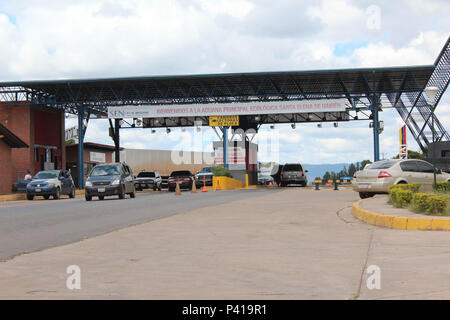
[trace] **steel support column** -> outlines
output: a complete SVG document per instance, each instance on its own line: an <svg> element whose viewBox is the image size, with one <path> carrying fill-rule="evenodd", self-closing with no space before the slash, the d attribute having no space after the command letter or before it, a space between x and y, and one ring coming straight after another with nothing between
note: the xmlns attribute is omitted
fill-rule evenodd
<svg viewBox="0 0 450 320"><path fill-rule="evenodd" d="M228 148L228 142L227 131L228 127L224 127L222 128L223 136L223 159L224 167L228 168L228 158L227 154Z"/></svg>
<svg viewBox="0 0 450 320"><path fill-rule="evenodd" d="M78 117L78 188L83 190L84 186L84 132L85 134L84 125L84 106L80 106L79 108Z"/></svg>
<svg viewBox="0 0 450 320"><path fill-rule="evenodd" d="M372 96L371 99L371 107L373 122L373 131L374 151L374 162L379 160L380 151L379 136L380 132L379 131L379 113L378 102L376 96Z"/></svg>
<svg viewBox="0 0 450 320"><path fill-rule="evenodd" d="M120 119L115 119L114 134L115 152L115 162L120 162Z"/></svg>

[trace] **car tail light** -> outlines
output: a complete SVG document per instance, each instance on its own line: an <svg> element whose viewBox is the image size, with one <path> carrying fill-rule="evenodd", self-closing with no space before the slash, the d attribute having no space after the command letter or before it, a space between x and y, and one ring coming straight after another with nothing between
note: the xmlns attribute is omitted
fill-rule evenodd
<svg viewBox="0 0 450 320"><path fill-rule="evenodd" d="M304 172L303 171L301 172L302 176L304 176Z"/></svg>
<svg viewBox="0 0 450 320"><path fill-rule="evenodd" d="M378 175L378 178L385 178L392 177L392 175L385 171L380 171Z"/></svg>
<svg viewBox="0 0 450 320"><path fill-rule="evenodd" d="M356 173L354 173L353 178L356 179Z"/></svg>
<svg viewBox="0 0 450 320"><path fill-rule="evenodd" d="M284 172L281 172L280 175L283 176Z"/></svg>

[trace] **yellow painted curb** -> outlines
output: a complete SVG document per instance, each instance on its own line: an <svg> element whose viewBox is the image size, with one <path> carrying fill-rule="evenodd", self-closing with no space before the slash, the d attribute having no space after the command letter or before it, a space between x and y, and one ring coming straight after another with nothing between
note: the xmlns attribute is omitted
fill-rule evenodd
<svg viewBox="0 0 450 320"><path fill-rule="evenodd" d="M26 194L8 194L6 195L0 195L0 202L9 201L15 201L26 200Z"/></svg>
<svg viewBox="0 0 450 320"><path fill-rule="evenodd" d="M360 200L354 203L352 207L352 214L357 218L369 224L377 226L403 230L441 230L450 231L450 219L435 218L429 219L423 218L407 217L384 215L372 212L369 211L360 207L361 202L370 199L363 199L365 200Z"/></svg>
<svg viewBox="0 0 450 320"><path fill-rule="evenodd" d="M26 194L24 193L17 193L19 194L14 194L0 195L0 202L11 201L19 201L26 200ZM77 190L76 188L75 193L77 195L84 195L85 192L84 189L80 190Z"/></svg>

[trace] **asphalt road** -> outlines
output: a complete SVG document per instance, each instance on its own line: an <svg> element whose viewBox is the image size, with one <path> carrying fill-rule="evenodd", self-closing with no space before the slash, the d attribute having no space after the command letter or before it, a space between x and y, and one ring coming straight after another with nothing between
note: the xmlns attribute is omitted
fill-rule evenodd
<svg viewBox="0 0 450 320"><path fill-rule="evenodd" d="M5 202L0 204L0 260L6 260L17 255L37 251L45 248L67 244L134 225L196 209L260 195L265 192L274 192L274 190L258 189L251 189L247 190L239 190L201 193L193 194L184 191L180 197L166 191L160 192L138 193L135 199L127 197L123 201L116 198L107 198L103 201L98 201L96 197L92 202L85 201L84 196L78 196L74 199L68 199L64 196L59 200L44 200L40 197L32 201Z"/></svg>

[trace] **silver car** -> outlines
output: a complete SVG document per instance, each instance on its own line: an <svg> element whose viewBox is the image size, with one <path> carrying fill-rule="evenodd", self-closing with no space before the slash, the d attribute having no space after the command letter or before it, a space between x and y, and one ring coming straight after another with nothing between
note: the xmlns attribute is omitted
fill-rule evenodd
<svg viewBox="0 0 450 320"><path fill-rule="evenodd" d="M360 198L365 198L373 196L380 193L388 193L389 186L396 184L416 183L432 185L434 180L433 167L431 164L423 160L413 159L391 159L378 161L366 167L362 170L355 173L353 187L354 191L359 192ZM437 181L450 181L450 175L437 169L436 173Z"/></svg>

